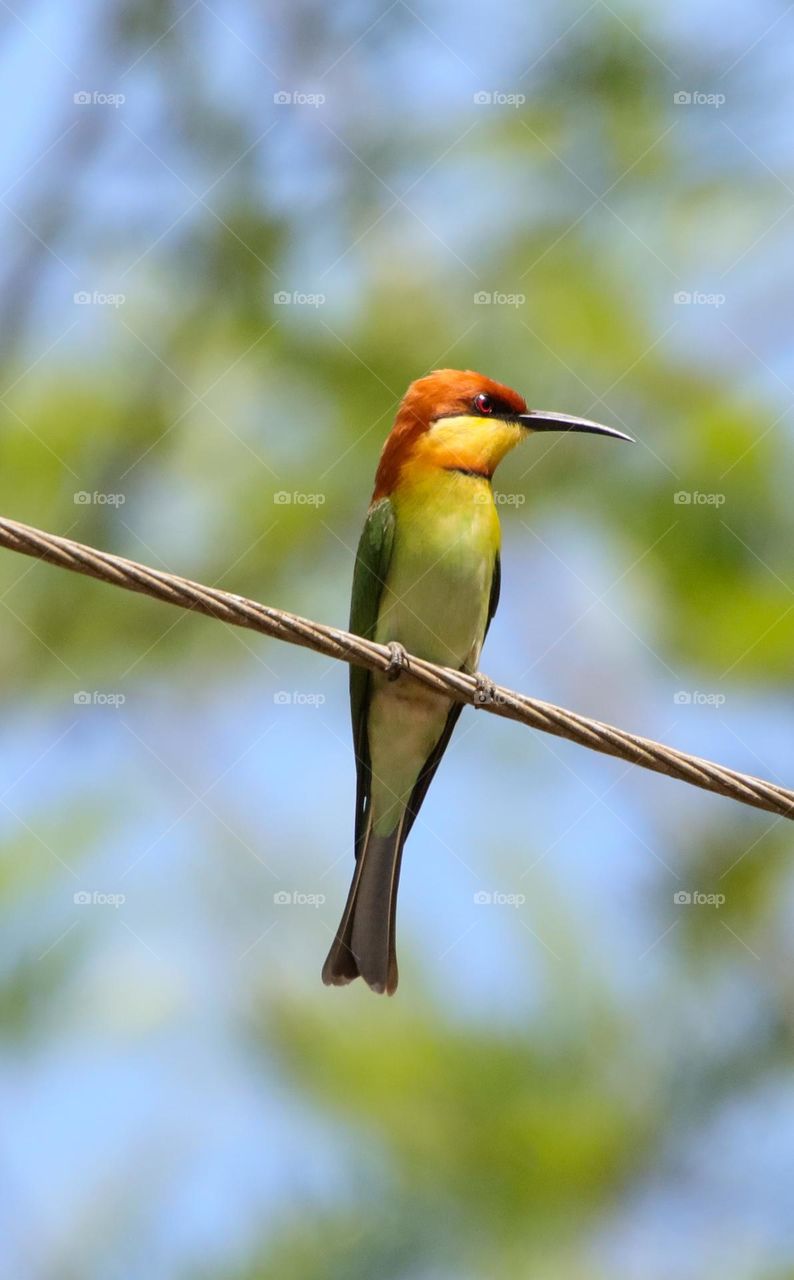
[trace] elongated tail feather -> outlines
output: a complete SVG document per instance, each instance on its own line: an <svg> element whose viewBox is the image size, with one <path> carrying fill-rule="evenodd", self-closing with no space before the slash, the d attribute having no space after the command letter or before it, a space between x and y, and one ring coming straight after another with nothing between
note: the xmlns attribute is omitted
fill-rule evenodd
<svg viewBox="0 0 794 1280"><path fill-rule="evenodd" d="M394 994L398 983L395 934L397 893L404 836L404 818L390 835L382 836L368 830L357 864L342 919L322 972L325 985L344 985L359 975L377 993Z"/></svg>

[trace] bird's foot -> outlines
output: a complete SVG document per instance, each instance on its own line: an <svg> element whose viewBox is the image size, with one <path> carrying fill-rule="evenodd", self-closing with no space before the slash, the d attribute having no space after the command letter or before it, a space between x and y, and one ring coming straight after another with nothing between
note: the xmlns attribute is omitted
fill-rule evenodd
<svg viewBox="0 0 794 1280"><path fill-rule="evenodd" d="M496 702L496 685L491 679L481 672L474 672L474 678L476 683L475 698L475 708Z"/></svg>
<svg viewBox="0 0 794 1280"><path fill-rule="evenodd" d="M389 663L385 671L387 680L392 681L398 679L402 672L408 669L409 665L408 655L404 647L397 642L389 642L387 646L391 655Z"/></svg>

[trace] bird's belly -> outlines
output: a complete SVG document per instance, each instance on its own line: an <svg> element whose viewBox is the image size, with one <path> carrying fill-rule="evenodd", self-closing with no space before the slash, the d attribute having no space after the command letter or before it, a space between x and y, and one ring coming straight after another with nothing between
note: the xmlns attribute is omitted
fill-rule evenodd
<svg viewBox="0 0 794 1280"><path fill-rule="evenodd" d="M368 736L370 752L373 825L377 834L389 834L397 825L421 770L443 731L451 704L449 699L404 679L389 683L380 673L372 673L372 695L368 720Z"/></svg>

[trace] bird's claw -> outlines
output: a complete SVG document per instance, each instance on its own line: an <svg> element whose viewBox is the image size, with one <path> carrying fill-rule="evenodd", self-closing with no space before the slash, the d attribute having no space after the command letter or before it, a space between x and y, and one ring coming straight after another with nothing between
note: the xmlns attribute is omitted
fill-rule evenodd
<svg viewBox="0 0 794 1280"><path fill-rule="evenodd" d="M404 647L397 642L389 642L387 646L390 652L390 660L385 672L387 680L393 681L399 678L403 671L408 669L409 665L408 656Z"/></svg>
<svg viewBox="0 0 794 1280"><path fill-rule="evenodd" d="M474 678L476 683L475 696L475 707L493 703L496 699L496 685L492 680L481 672L474 672Z"/></svg>

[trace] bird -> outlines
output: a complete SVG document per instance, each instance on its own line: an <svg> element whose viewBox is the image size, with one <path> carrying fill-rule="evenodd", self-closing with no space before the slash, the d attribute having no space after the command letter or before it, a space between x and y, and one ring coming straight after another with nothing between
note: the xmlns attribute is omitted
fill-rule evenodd
<svg viewBox="0 0 794 1280"><path fill-rule="evenodd" d="M357 781L354 837L355 869L342 918L321 973L325 985L343 986L360 976L373 992L392 995L399 985L395 935L397 894L403 848L460 715L462 705L411 680L400 678L409 654L480 677L478 667L483 642L498 605L500 590L500 525L491 481L495 470L507 453L533 432L585 432L631 441L631 436L584 418L528 409L524 397L510 387L470 370L438 369L410 383L379 459L374 490L356 554L349 631L389 647L391 660L385 672L350 666L350 700Z"/></svg>

